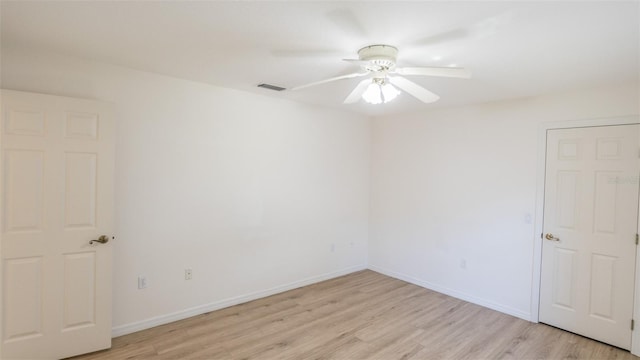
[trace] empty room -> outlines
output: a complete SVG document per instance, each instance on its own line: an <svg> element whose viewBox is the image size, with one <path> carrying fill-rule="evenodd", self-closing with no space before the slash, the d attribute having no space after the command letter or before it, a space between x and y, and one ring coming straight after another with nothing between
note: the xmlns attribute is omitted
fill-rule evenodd
<svg viewBox="0 0 640 360"><path fill-rule="evenodd" d="M640 162L640 1L14 1L0 0L0 289L0 358L8 360L219 359L636 359L640 351L640 267L638 261Z"/></svg>

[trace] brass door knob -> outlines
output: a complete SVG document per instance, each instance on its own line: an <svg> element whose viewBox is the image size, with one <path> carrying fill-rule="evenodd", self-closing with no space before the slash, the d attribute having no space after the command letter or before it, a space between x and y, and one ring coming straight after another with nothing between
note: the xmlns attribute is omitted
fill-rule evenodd
<svg viewBox="0 0 640 360"><path fill-rule="evenodd" d="M560 239L556 237L552 236L554 235L550 233L547 233L545 236L546 239L552 241L560 241Z"/></svg>
<svg viewBox="0 0 640 360"><path fill-rule="evenodd" d="M102 235L97 239L92 240L91 239L90 244L93 244L95 242L103 244L107 243L109 240L109 239L106 235Z"/></svg>

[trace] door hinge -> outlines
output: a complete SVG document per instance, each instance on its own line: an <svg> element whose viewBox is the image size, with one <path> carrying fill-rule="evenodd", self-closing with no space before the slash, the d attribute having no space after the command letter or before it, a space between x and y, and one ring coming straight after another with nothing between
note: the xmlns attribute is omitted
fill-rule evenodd
<svg viewBox="0 0 640 360"><path fill-rule="evenodd" d="M635 244L638 245L639 243L639 238L640 238L639 234L636 234L635 239Z"/></svg>
<svg viewBox="0 0 640 360"><path fill-rule="evenodd" d="M633 332L634 328L634 321L632 318L631 323L631 329Z"/></svg>

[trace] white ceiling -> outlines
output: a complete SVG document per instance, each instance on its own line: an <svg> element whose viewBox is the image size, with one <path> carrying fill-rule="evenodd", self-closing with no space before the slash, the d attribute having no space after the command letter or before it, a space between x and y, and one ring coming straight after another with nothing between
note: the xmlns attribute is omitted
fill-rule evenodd
<svg viewBox="0 0 640 360"><path fill-rule="evenodd" d="M154 2L150 1L92 2L35 2L1 1L1 46L36 48L256 93L303 102L343 108L367 114L387 114L441 106L451 106L537 95L580 88L637 81L639 72L640 24L639 1L489 2L482 1L418 2L269 2L265 1L219 2ZM343 106L342 101L360 79L350 79L297 91L275 92L255 87L264 82L289 88L294 86L356 71L357 67L340 59L357 57L357 49L370 44L390 44L399 48L398 66L446 66L452 64L468 68L474 73L471 80L419 77L411 79L441 96L440 102L423 104L403 93L395 102L381 105L356 104Z"/></svg>

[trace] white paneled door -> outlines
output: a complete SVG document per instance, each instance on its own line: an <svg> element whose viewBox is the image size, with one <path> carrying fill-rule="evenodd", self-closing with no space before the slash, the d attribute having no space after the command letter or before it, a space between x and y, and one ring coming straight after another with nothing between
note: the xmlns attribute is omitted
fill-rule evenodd
<svg viewBox="0 0 640 360"><path fill-rule="evenodd" d="M114 126L109 105L93 101L2 90L0 101L2 158L1 195L2 245L0 249L2 262L2 307L1 350L3 359L57 359L111 347L111 303L112 241L103 243L90 240L112 240L113 216Z"/></svg>
<svg viewBox="0 0 640 360"><path fill-rule="evenodd" d="M626 349L631 347L631 321L633 312L634 278L636 259L636 235L638 227L638 197L640 166L640 124L584 128L549 130L547 136L544 224L539 321Z"/></svg>

